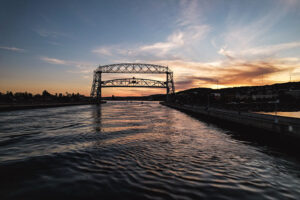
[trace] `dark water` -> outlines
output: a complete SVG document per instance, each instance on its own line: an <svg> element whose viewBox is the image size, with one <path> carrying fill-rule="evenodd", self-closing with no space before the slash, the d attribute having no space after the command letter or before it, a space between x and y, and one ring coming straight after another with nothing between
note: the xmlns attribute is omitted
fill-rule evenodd
<svg viewBox="0 0 300 200"><path fill-rule="evenodd" d="M253 143L235 139L229 130L225 130L198 120L179 111L162 106L156 102L138 103L115 102L106 104L99 107L93 105L53 108L0 113L0 199L150 199L300 199L300 161L294 157L286 155L267 146L256 145Z"/></svg>

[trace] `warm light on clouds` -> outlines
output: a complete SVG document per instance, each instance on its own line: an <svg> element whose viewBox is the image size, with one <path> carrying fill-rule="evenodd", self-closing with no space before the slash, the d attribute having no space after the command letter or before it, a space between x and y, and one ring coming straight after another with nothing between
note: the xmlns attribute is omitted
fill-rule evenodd
<svg viewBox="0 0 300 200"><path fill-rule="evenodd" d="M174 48L177 48L183 45L184 43L183 37L183 33L181 32L177 32L179 33L175 33L169 36L166 42L160 42L148 45L143 46L138 49L138 51L149 51L153 50L156 52L165 53L169 51Z"/></svg>
<svg viewBox="0 0 300 200"><path fill-rule="evenodd" d="M42 57L41 60L42 60L49 63L54 64L65 65L72 64L70 62L54 58Z"/></svg>
<svg viewBox="0 0 300 200"><path fill-rule="evenodd" d="M300 2L296 0L250 1L252 2L235 0L229 2L188 0L174 1L141 1L121 1L117 9L108 1L87 3L83 2L74 2L71 10L69 2L63 1L51 6L38 3L35 8L25 8L18 4L12 7L19 7L27 11L23 21L13 21L8 24L0 24L3 32L0 42L1 91L11 90L16 91L26 90L36 92L47 88L53 92L78 91L89 96L94 71L99 65L128 62L150 63L168 66L174 73L175 87L177 91L194 87L228 87L237 86L271 84L279 82L300 81L300 53L299 20ZM125 89L107 88L103 90L104 96L141 95L164 93L164 90L148 89ZM150 74L106 74L103 79L130 78L134 77L164 80L165 76L157 76ZM21 79L16 75L15 71L24 74ZM9 17L13 11L5 13Z"/></svg>

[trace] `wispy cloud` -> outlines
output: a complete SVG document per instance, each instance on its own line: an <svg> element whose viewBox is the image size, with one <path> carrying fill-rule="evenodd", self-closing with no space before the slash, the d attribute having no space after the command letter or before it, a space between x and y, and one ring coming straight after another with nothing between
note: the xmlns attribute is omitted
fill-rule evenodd
<svg viewBox="0 0 300 200"><path fill-rule="evenodd" d="M181 49L182 51L182 48L186 48L190 45L194 43L196 43L200 40L204 39L206 35L210 30L210 27L207 25L197 25L193 26L190 26L183 29L180 29L176 31L169 36L165 42L160 42L148 45L141 46L139 49L141 51L150 51L148 52L155 51L160 53L158 54L165 54L172 51Z"/></svg>
<svg viewBox="0 0 300 200"><path fill-rule="evenodd" d="M176 24L179 26L192 26L200 24L204 17L203 16L203 9L205 9L203 5L201 6L199 6L200 1L194 0L181 0L180 3L180 11L178 19L176 20Z"/></svg>
<svg viewBox="0 0 300 200"><path fill-rule="evenodd" d="M39 58L43 61L51 64L60 65L74 66L75 68L75 69L67 71L67 72L74 73L78 73L85 74L85 78L87 74L92 74L93 70L95 69L97 65L92 63L86 62L72 61L68 60L64 60L55 58L45 57L43 57Z"/></svg>
<svg viewBox="0 0 300 200"><path fill-rule="evenodd" d="M119 59L123 58L140 59L146 59L144 58L153 59L163 59L161 58L177 59L183 56L180 56L181 52L200 41L204 39L209 31L210 31L210 27L206 25L199 25L197 26L187 27L181 30L177 30L170 34L165 41L150 44L138 45L130 45L132 46L124 45L113 45L101 46L92 50L91 52L102 56L119 58Z"/></svg>
<svg viewBox="0 0 300 200"><path fill-rule="evenodd" d="M166 42L158 42L153 44L141 46L139 49L142 51L150 51L154 50L156 51L160 51L160 53L165 53L171 50L172 49L177 48L183 45L184 45L183 34L182 32L180 32L172 34L168 37Z"/></svg>
<svg viewBox="0 0 300 200"><path fill-rule="evenodd" d="M251 12L251 14L247 12L241 14L241 10L234 10L229 13L225 22L226 28L222 34L212 39L214 41L214 45L217 46L216 43L220 44L219 49L219 53L223 53L227 55L225 56L236 54L240 56L249 55L253 56L260 55L269 55L277 52L283 50L299 46L299 42L284 43L277 45L261 46L257 47L258 45L263 43L272 37L274 31L272 31L277 24L293 10L295 9L296 1L292 0L284 1L286 0L277 0L279 1L274 1L267 11L264 10L262 13L256 13L255 17Z"/></svg>
<svg viewBox="0 0 300 200"><path fill-rule="evenodd" d="M71 63L72 62L59 59L46 57L41 57L41 61L42 60L48 63L52 64L67 65L71 65Z"/></svg>
<svg viewBox="0 0 300 200"><path fill-rule="evenodd" d="M243 49L237 52L238 51L227 50L227 48L226 47L222 48L218 51L218 53L225 56L229 58L231 58L236 57L234 58L241 57L248 58L260 56L273 56L277 53L284 50L287 50L300 47L300 42L290 42L288 43L284 43L272 45L269 45L254 47L247 49Z"/></svg>
<svg viewBox="0 0 300 200"><path fill-rule="evenodd" d="M62 37L70 37L70 35L62 32L49 30L43 29L38 29L34 31L39 35L43 37L55 38Z"/></svg>
<svg viewBox="0 0 300 200"><path fill-rule="evenodd" d="M23 52L26 50L23 49L14 47L0 46L0 50L1 49L12 51L19 52Z"/></svg>
<svg viewBox="0 0 300 200"><path fill-rule="evenodd" d="M173 67L176 74L180 74L180 76L175 76L178 89L186 89L192 87L212 87L213 85L220 84L223 86L244 85L257 85L284 81L288 81L287 73L292 72L296 76L297 70L300 66L300 59L293 57L277 57L281 52L300 47L300 42L296 41L269 45L262 45L261 40L265 37L270 35L270 31L282 18L286 16L295 5L295 1L279 1L267 12L257 17L253 17L250 21L248 17L246 12L244 17L239 10L235 13L230 13L226 21L227 29L217 38L211 38L214 48L218 48L217 53L224 56L223 58L209 62L191 62L186 60L162 61ZM185 6L186 1L182 1L185 7L184 11L185 15L178 21L179 25L192 27L194 25L190 20L199 22L199 16L201 16L202 11L194 12L196 6L197 8L197 3L193 2Z"/></svg>
<svg viewBox="0 0 300 200"><path fill-rule="evenodd" d="M64 46L60 43L52 41L48 41L47 43L48 43L55 46Z"/></svg>
<svg viewBox="0 0 300 200"><path fill-rule="evenodd" d="M176 21L175 26L169 35L163 40L152 43L136 44L123 44L100 46L90 51L101 56L110 57L114 57L114 59L121 59L125 58L136 59L147 59L152 60L165 59L167 58L171 60L177 59L181 59L186 56L186 52L190 51L191 47L199 45L205 39L207 35L211 30L211 28L208 24L202 23L202 18L200 18L199 12L200 8L198 4L200 2L192 0L194 1L181 1L180 5L181 7L181 11Z"/></svg>
<svg viewBox="0 0 300 200"><path fill-rule="evenodd" d="M101 55L108 56L112 56L113 54L113 47L111 46L106 46L104 47L105 46L97 48L93 50L92 49L92 53L95 53Z"/></svg>
<svg viewBox="0 0 300 200"><path fill-rule="evenodd" d="M113 45L101 46L92 50L92 52L114 61L118 60L134 62L150 62L155 64L168 65L174 72L175 81L177 89L185 89L193 87L213 87L217 84L223 87L249 85L258 85L284 81L288 81L287 73L293 73L296 77L300 66L300 62L299 58L293 56L289 57L282 56L281 53L296 48L300 48L300 41L265 44L265 37L270 35L270 32L278 22L288 14L290 10L295 6L295 0L285 1L278 1L266 12L256 16L251 13L229 12L225 25L224 30L218 34L213 33L215 27L205 23L205 4L201 1L188 1L182 0L180 3L181 9L172 31L165 39L149 44L145 43L141 44L125 45L121 44ZM207 62L203 62L195 61L191 55L197 55L201 56L201 52L197 52L197 47L201 46L203 41L209 37L210 35L213 47L216 49L214 58Z"/></svg>
<svg viewBox="0 0 300 200"><path fill-rule="evenodd" d="M253 85L270 84L276 82L282 82L290 80L288 74L292 73L295 81L300 65L300 59L293 57L287 58L270 58L261 60L257 60L227 59L210 62L193 62L182 60L163 60L154 62L155 64L168 65L174 72L175 77L176 89L180 90L195 87L214 87L217 85L224 87L234 86Z"/></svg>

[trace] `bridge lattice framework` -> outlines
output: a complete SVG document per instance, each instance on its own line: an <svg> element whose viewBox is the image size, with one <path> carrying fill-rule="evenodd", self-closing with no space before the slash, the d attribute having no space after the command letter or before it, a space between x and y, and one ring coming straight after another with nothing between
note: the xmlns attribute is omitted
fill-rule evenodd
<svg viewBox="0 0 300 200"><path fill-rule="evenodd" d="M173 78L173 73L168 67L159 65L138 63L121 63L119 64L114 64L99 66L94 72L93 82L91 90L91 96L96 97L98 101L101 101L102 95L102 88L109 87L138 87L159 88L166 88L167 100L168 100L170 94L175 94L175 88ZM113 80L102 81L102 73L110 73L143 74L166 74L166 81L161 81L148 79L138 78L113 79Z"/></svg>

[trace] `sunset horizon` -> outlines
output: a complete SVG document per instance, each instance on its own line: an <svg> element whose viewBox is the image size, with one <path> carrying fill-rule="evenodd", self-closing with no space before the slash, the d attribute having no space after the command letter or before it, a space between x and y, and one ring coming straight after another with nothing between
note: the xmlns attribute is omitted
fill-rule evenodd
<svg viewBox="0 0 300 200"><path fill-rule="evenodd" d="M146 93L144 88L102 88L104 95L101 97L113 97L111 96L120 97L139 97L155 95L165 94L165 89L159 88L161 89L155 88L147 88L148 91ZM45 91L49 92L52 95L58 95L60 94L65 95L78 94L86 96L90 96L90 91L87 91L87 93L81 92L80 91L75 89L73 90L59 91L61 90L57 91L55 89L51 90L51 88L49 89L40 89L36 91L24 90L18 90L14 91L12 90L0 91L0 93L5 94L8 92L17 93L26 93L34 95L42 94ZM196 87L198 86L181 89L176 89L176 93L181 92L187 90L201 88L213 89L214 90L232 88L247 87L251 87L268 86L276 84L295 83L299 83L300 81L289 81L285 82L276 82L267 84L255 85L238 85L224 86L214 85L211 87ZM107 94L106 90L111 91Z"/></svg>
<svg viewBox="0 0 300 200"><path fill-rule="evenodd" d="M77 1L71 3L67 1L42 3L38 1L4 1L1 12L0 64L1 68L0 83L0 92L5 93L6 91L40 93L44 90L54 93L78 93L90 96L93 72L100 65L123 63L150 63L169 67L174 73L174 79L176 91L199 87L218 88L267 85L279 83L300 81L300 41L298 24L300 4L297 0L255 1L249 3L238 1L227 2L207 1L186 1L146 1L142 3L138 1L92 1L88 3ZM103 96L142 96L162 93L163 89L137 89L131 88L113 89L103 89ZM106 75L106 80L117 77L112 75ZM130 73L121 77L133 78ZM162 80L164 76L157 79Z"/></svg>
<svg viewBox="0 0 300 200"><path fill-rule="evenodd" d="M273 199L300 199L300 158L299 154L300 124L300 0L0 0L0 185L0 199L65 200L87 199L92 200L175 200L230 199L234 200Z"/></svg>

